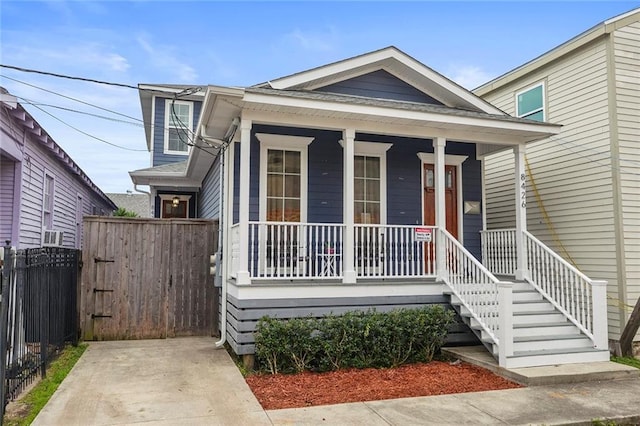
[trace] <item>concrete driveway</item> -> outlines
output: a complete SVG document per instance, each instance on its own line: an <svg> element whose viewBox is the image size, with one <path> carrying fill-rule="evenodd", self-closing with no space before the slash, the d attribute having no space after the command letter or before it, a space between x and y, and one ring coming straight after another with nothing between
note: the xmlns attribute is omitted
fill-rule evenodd
<svg viewBox="0 0 640 426"><path fill-rule="evenodd" d="M89 347L49 402L35 419L33 425L122 425L126 424L165 425L185 424L194 425L231 424L236 425L245 424L258 425L271 423L226 351L215 349L214 339L209 337L189 337L160 340L140 340L101 342L90 342Z"/></svg>

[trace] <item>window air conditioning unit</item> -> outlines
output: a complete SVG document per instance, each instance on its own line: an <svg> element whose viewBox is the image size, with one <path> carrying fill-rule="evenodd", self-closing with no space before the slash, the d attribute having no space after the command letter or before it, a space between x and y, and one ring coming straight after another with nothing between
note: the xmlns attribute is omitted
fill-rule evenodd
<svg viewBox="0 0 640 426"><path fill-rule="evenodd" d="M61 247L63 242L63 231L49 230L43 230L42 247Z"/></svg>

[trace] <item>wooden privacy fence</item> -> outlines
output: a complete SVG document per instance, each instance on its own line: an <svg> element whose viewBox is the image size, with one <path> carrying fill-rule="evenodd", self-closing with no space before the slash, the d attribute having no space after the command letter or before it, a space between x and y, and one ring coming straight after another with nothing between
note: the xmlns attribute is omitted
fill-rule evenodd
<svg viewBox="0 0 640 426"><path fill-rule="evenodd" d="M209 273L209 256L217 251L217 221L190 219L146 219L86 216L84 220L84 246L82 254L83 264L80 291L80 321L81 333L84 340L108 340L158 338L192 335L218 335L218 289L214 288L213 277Z"/></svg>

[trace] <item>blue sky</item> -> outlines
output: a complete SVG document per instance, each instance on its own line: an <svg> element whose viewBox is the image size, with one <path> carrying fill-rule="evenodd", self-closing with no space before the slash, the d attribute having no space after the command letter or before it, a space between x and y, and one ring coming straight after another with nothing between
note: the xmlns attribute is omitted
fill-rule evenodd
<svg viewBox="0 0 640 426"><path fill-rule="evenodd" d="M44 2L3 0L0 4L0 63L68 75L134 85L141 83L177 83L181 84L247 86L392 45L467 88L471 89L526 62L605 20L640 6L640 1L491 2L429 1L393 2L229 2L207 1L180 2L162 1L48 1ZM136 90L62 79L0 68L0 84L15 95L53 138L105 192L124 192L133 186L126 172L150 166L143 131L139 121L126 118L40 90L36 86L138 119L142 116ZM107 145L68 127L59 120L106 141L140 151L127 151ZM74 111L103 116L96 117Z"/></svg>

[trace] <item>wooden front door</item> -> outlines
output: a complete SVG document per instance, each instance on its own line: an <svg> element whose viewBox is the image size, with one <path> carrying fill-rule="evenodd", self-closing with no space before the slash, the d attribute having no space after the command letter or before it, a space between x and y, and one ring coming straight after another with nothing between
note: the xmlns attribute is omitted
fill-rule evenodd
<svg viewBox="0 0 640 426"><path fill-rule="evenodd" d="M457 179L456 166L447 165L445 168L445 204L446 226L447 231L458 240L457 183ZM424 225L435 226L435 173L433 164L424 164Z"/></svg>

